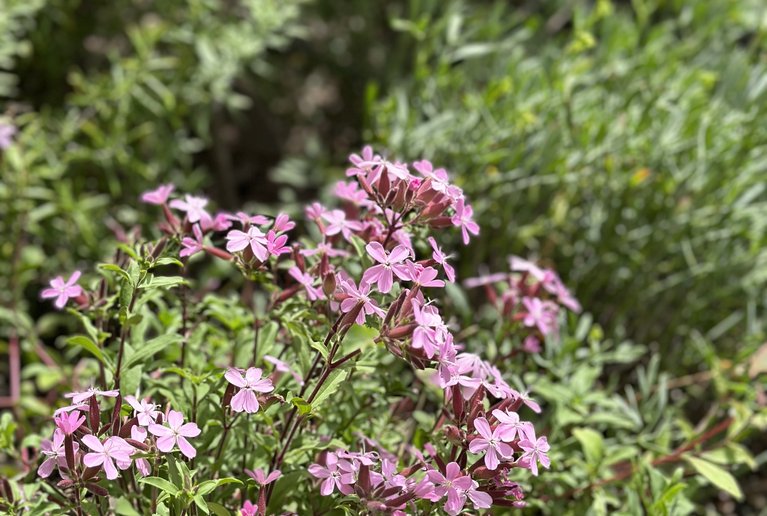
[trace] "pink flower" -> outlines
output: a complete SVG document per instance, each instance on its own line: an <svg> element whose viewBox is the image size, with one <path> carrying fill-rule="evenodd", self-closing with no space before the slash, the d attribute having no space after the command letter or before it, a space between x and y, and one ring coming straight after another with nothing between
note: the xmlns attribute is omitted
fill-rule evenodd
<svg viewBox="0 0 767 516"><path fill-rule="evenodd" d="M148 435L147 433L147 429L140 426L133 426L131 429L131 439L139 442L144 443ZM136 467L143 476L149 476L151 473L151 466L146 458L137 458L134 462ZM117 464L118 468L124 470L129 468L131 464L131 461L119 461L118 459ZM134 448L132 448L132 453L138 451Z"/></svg>
<svg viewBox="0 0 767 516"><path fill-rule="evenodd" d="M232 224L230 217L227 213L219 212L211 219L201 219L200 222L203 231L224 231L230 228Z"/></svg>
<svg viewBox="0 0 767 516"><path fill-rule="evenodd" d="M362 307L356 319L356 323L361 325L365 323L367 315L375 314L381 318L385 317L385 312L377 305L376 301L369 297L370 285L361 281L358 289L353 280L349 278L341 278L340 283L340 288L348 297L341 302L340 308L343 313L351 312L361 301Z"/></svg>
<svg viewBox="0 0 767 516"><path fill-rule="evenodd" d="M93 451L84 455L83 462L87 467L94 467L103 466L107 479L112 480L116 479L119 474L115 465L115 461L130 463L130 458L133 448L123 439L119 437L110 437L102 443L96 436L88 434L82 437L82 442Z"/></svg>
<svg viewBox="0 0 767 516"><path fill-rule="evenodd" d="M267 252L272 256L277 257L282 254L290 253L290 247L285 246L288 239L287 235L279 235L273 230L269 230L266 237L266 244Z"/></svg>
<svg viewBox="0 0 767 516"><path fill-rule="evenodd" d="M326 467L319 464L313 464L309 466L308 470L310 474L317 478L324 479L321 485L320 491L321 495L326 496L330 495L336 487L343 494L350 495L354 490L349 486L356 481L355 474L355 469L351 463L343 459L339 459L335 453L329 451L326 458Z"/></svg>
<svg viewBox="0 0 767 516"><path fill-rule="evenodd" d="M86 418L77 412L71 412L69 413L63 413L54 418L54 422L59 429L66 435L72 435L75 431L79 429L82 424L85 423Z"/></svg>
<svg viewBox="0 0 767 516"><path fill-rule="evenodd" d="M299 251L301 255L306 256L313 256L317 254L324 254L330 257L344 257L349 256L348 252L344 250L333 248L329 243L321 242L323 243L318 243L316 248L312 249L303 249Z"/></svg>
<svg viewBox="0 0 767 516"><path fill-rule="evenodd" d="M523 297L522 302L527 312L523 320L523 324L528 327L537 327L543 335L551 334L556 328L556 316L557 308L555 304L549 301L542 301L538 298Z"/></svg>
<svg viewBox="0 0 767 516"><path fill-rule="evenodd" d="M432 163L427 160L422 160L413 163L413 167L429 180L431 188L435 191L443 194L454 200L458 200L462 195L461 189L455 186L450 184L447 172L444 168L433 169Z"/></svg>
<svg viewBox="0 0 767 516"><path fill-rule="evenodd" d="M445 281L437 279L438 274L437 270L432 267L424 267L416 263L408 261L405 265L404 279L412 281L416 285L422 287L436 287L440 288L445 286Z"/></svg>
<svg viewBox="0 0 767 516"><path fill-rule="evenodd" d="M550 447L545 436L536 439L533 431L528 437L519 441L518 445L525 452L518 461L520 465L529 469L536 477L538 474L538 468L537 463L540 462L546 469L550 468L550 460L547 453L550 449Z"/></svg>
<svg viewBox="0 0 767 516"><path fill-rule="evenodd" d="M281 213L276 216L272 229L278 233L283 233L294 229L296 225L295 222L291 221L288 215L283 213Z"/></svg>
<svg viewBox="0 0 767 516"><path fill-rule="evenodd" d="M341 233L344 238L350 242L353 231L362 231L362 225L359 221L347 220L346 215L342 210L331 210L333 211L323 213L322 218L329 223L325 230L325 235L332 236Z"/></svg>
<svg viewBox="0 0 767 516"><path fill-rule="evenodd" d="M244 212L240 211L233 215L228 215L228 219L235 221L239 221L243 227L247 227L252 224L257 225L262 225L268 223L269 219L265 216L261 215L257 215L251 216Z"/></svg>
<svg viewBox="0 0 767 516"><path fill-rule="evenodd" d="M532 423L521 421L518 414L507 410L503 411L496 409L491 413L500 423L498 429L503 440L507 442L512 441L517 438L521 439L530 436L534 436L534 428Z"/></svg>
<svg viewBox="0 0 767 516"><path fill-rule="evenodd" d="M186 194L183 201L179 199L172 200L169 205L171 207L177 209L186 213L187 220L191 223L201 222L204 225L211 224L212 220L211 215L204 209L208 203L208 199L201 197L193 196Z"/></svg>
<svg viewBox="0 0 767 516"><path fill-rule="evenodd" d="M475 509L488 509L492 507L493 499L489 493L478 490L479 485L477 481L472 480L472 484L470 488L465 491L464 493L471 501Z"/></svg>
<svg viewBox="0 0 767 516"><path fill-rule="evenodd" d="M433 249L433 259L437 264L441 265L447 277L450 282L455 282L455 270L447 261L450 256L445 254L442 250L438 245L436 241L433 237L428 237L428 241Z"/></svg>
<svg viewBox="0 0 767 516"><path fill-rule="evenodd" d="M280 470L274 470L267 476L263 470L258 468L254 470L244 469L245 473L253 479L257 483L262 486L268 485L278 479L282 475Z"/></svg>
<svg viewBox="0 0 767 516"><path fill-rule="evenodd" d="M350 154L349 159L353 166L346 170L346 175L349 177L356 176L362 174L366 174L371 171L373 167L377 164L381 157L375 154L374 153L372 147L366 145L362 150L361 156L356 154Z"/></svg>
<svg viewBox="0 0 767 516"><path fill-rule="evenodd" d="M199 224L194 224L192 230L193 230L194 238L188 237L184 237L181 242L183 247L180 251L179 256L184 257L191 256L203 250L203 234Z"/></svg>
<svg viewBox="0 0 767 516"><path fill-rule="evenodd" d="M359 189L359 184L356 182L348 182L340 181L336 183L334 191L335 195L341 199L345 200L355 205L359 205L365 202L368 198L368 194L363 190Z"/></svg>
<svg viewBox="0 0 767 516"><path fill-rule="evenodd" d="M0 150L6 150L11 146L13 142L12 137L17 133L17 129L14 125L4 122L0 122Z"/></svg>
<svg viewBox="0 0 767 516"><path fill-rule="evenodd" d="M37 470L38 475L43 478L47 478L52 474L54 467L67 468L64 445L65 435L58 427L54 432L52 440L43 440L41 443L41 452L46 458ZM77 442L73 442L73 447L74 453L77 453L79 446Z"/></svg>
<svg viewBox="0 0 767 516"><path fill-rule="evenodd" d="M255 226L251 226L246 233L239 230L233 230L229 231L226 237L227 241L226 249L230 252L236 252L241 251L248 247L250 247L254 255L259 261L264 262L268 259L267 240L263 232Z"/></svg>
<svg viewBox="0 0 767 516"><path fill-rule="evenodd" d="M300 386L304 386L304 381L302 377L297 373L285 362L277 358L270 355L264 355L264 360L274 365L277 371L290 374L296 381Z"/></svg>
<svg viewBox="0 0 767 516"><path fill-rule="evenodd" d="M529 397L528 391L520 393L517 392L517 398L522 400L524 404L532 410L537 413L541 413L541 409L538 403L534 400Z"/></svg>
<svg viewBox="0 0 767 516"><path fill-rule="evenodd" d="M73 392L65 394L64 397L72 399L72 402L76 404L85 402L93 396L117 397L120 393L116 390L103 391L93 387L91 387L85 391L79 392Z"/></svg>
<svg viewBox="0 0 767 516"><path fill-rule="evenodd" d="M190 459L196 457L196 451L186 438L191 438L200 435L201 431L197 425L192 422L183 424L183 416L179 411L170 410L167 417L168 427L152 423L148 428L149 432L158 437L157 442L157 448L164 453L168 453L177 445L181 452Z"/></svg>
<svg viewBox="0 0 767 516"><path fill-rule="evenodd" d="M254 413L258 411L259 405L256 392L262 393L271 392L274 388L270 379L262 379L262 370L258 368L252 367L247 369L244 374L239 370L232 368L228 369L224 377L232 384L241 389L231 400L231 408L236 412L241 412Z"/></svg>
<svg viewBox="0 0 767 516"><path fill-rule="evenodd" d="M538 281L544 281L547 275L546 271L532 262L517 256L509 256L509 265L511 270L515 272L525 272L527 273Z"/></svg>
<svg viewBox="0 0 767 516"><path fill-rule="evenodd" d="M473 278L469 278L464 281L464 285L468 288L475 288L480 286L491 285L508 279L508 274L504 273L495 273L491 274L487 274L477 277Z"/></svg>
<svg viewBox="0 0 767 516"><path fill-rule="evenodd" d="M477 223L472 220L473 210L471 206L465 203L464 199L462 198L457 201L455 208L455 213L451 219L452 224L457 227L461 227L464 245L468 245L470 239L469 234L470 233L475 236L479 234L479 227Z"/></svg>
<svg viewBox="0 0 767 516"><path fill-rule="evenodd" d="M299 284L303 285L307 293L308 300L314 301L325 298L321 289L313 286L314 279L310 274L302 272L298 267L294 266L287 271Z"/></svg>
<svg viewBox="0 0 767 516"><path fill-rule="evenodd" d="M145 400L139 400L133 396L126 396L125 401L134 409L138 420L138 424L142 426L148 426L156 422L156 418L161 412L157 410L158 406Z"/></svg>
<svg viewBox="0 0 767 516"><path fill-rule="evenodd" d="M366 249L369 255L379 264L371 267L365 271L361 281L368 284L377 283L378 289L381 293L386 293L390 292L393 284L393 272L401 279L408 279L407 271L401 263L410 256L410 251L404 246L400 245L396 247L389 253L386 252L381 244L377 242L372 242L366 245Z"/></svg>
<svg viewBox="0 0 767 516"><path fill-rule="evenodd" d="M445 475L436 470L430 470L427 474L429 479L435 486L434 492L429 499L435 502L447 495L447 500L443 508L449 515L454 516L461 512L465 504L467 498L465 492L473 488L471 476L463 475L458 464L453 462L446 465L446 471Z"/></svg>
<svg viewBox="0 0 767 516"><path fill-rule="evenodd" d="M174 184L166 184L160 186L155 190L144 192L141 196L141 201L145 203L159 205L165 204L168 198L175 188Z"/></svg>
<svg viewBox="0 0 767 516"><path fill-rule="evenodd" d="M432 305L425 305L422 307L419 301L414 299L412 302L414 320L418 325L413 332L412 343L412 347L416 349L423 348L428 358L432 358L439 347L440 343L444 342L446 338L447 328L442 319L437 308Z"/></svg>
<svg viewBox="0 0 767 516"><path fill-rule="evenodd" d="M81 275L81 271L74 271L65 283L62 276L58 276L50 281L50 288L44 289L41 293L42 298L47 299L56 298L54 305L59 309L63 308L69 299L80 296L83 292L82 288L76 284Z"/></svg>
<svg viewBox="0 0 767 516"><path fill-rule="evenodd" d="M240 516L258 516L258 506L253 504L247 499L240 510Z"/></svg>
<svg viewBox="0 0 767 516"><path fill-rule="evenodd" d="M492 430L487 420L483 417L479 417L474 420L474 425L476 430L481 436L472 440L469 445L469 450L473 453L479 453L485 450L485 465L489 470L493 470L497 469L501 459L509 459L513 454L513 450L508 444L504 443L502 438L504 431L498 428Z"/></svg>
<svg viewBox="0 0 767 516"><path fill-rule="evenodd" d="M328 210L321 203L315 202L305 207L305 213L306 217L312 220L316 221L324 217L324 215L328 213Z"/></svg>

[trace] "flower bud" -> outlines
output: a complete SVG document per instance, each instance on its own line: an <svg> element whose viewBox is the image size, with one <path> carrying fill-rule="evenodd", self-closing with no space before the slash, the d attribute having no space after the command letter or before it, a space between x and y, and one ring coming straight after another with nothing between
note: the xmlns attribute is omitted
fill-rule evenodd
<svg viewBox="0 0 767 516"><path fill-rule="evenodd" d="M60 480L57 484L57 487L64 489L68 488L74 485L74 481L70 479L62 479L64 480Z"/></svg>
<svg viewBox="0 0 767 516"><path fill-rule="evenodd" d="M138 421L136 417L134 417L127 420L125 424L123 424L119 431L119 437L125 439L130 437L132 427L136 426Z"/></svg>
<svg viewBox="0 0 767 516"><path fill-rule="evenodd" d="M464 442L464 438L459 428L455 426L451 425L446 425L443 430L448 441L457 446L462 446Z"/></svg>
<svg viewBox="0 0 767 516"><path fill-rule="evenodd" d="M71 472L75 472L75 458L73 444L73 439L71 435L65 435L64 443L66 463L68 468Z"/></svg>
<svg viewBox="0 0 767 516"><path fill-rule="evenodd" d="M87 490L91 492L95 495L101 497L107 497L109 493L107 490L102 487L92 483L87 483L85 486Z"/></svg>
<svg viewBox="0 0 767 516"><path fill-rule="evenodd" d="M134 447L143 451L147 451L151 449L150 448L149 446L141 442L131 438L126 438L125 441L130 444Z"/></svg>
<svg viewBox="0 0 767 516"><path fill-rule="evenodd" d="M96 466L92 467L86 467L82 474L81 480L86 480L86 481L91 479L95 477L101 470L101 466Z"/></svg>
<svg viewBox="0 0 767 516"><path fill-rule="evenodd" d="M417 326L416 324L407 324L398 326L393 328L387 332L387 336L394 339L402 339L411 335Z"/></svg>
<svg viewBox="0 0 767 516"><path fill-rule="evenodd" d="M328 298L332 297L336 289L336 279L335 274L330 270L323 278L322 288L324 293Z"/></svg>
<svg viewBox="0 0 767 516"><path fill-rule="evenodd" d="M222 406L226 411L226 408L230 406L231 399L233 396L235 387L232 383L227 383L227 388L226 386L225 392L222 399Z"/></svg>
<svg viewBox="0 0 767 516"><path fill-rule="evenodd" d="M95 394L89 398L89 418L90 428L94 431L98 431L100 424L100 408Z"/></svg>
<svg viewBox="0 0 767 516"><path fill-rule="evenodd" d="M208 246L203 246L203 251L204 251L212 256L225 260L229 261L233 259L233 255L223 250L213 246Z"/></svg>
<svg viewBox="0 0 767 516"><path fill-rule="evenodd" d="M377 186L381 197L386 198L390 191L390 184L389 175L388 171L384 169L381 173Z"/></svg>

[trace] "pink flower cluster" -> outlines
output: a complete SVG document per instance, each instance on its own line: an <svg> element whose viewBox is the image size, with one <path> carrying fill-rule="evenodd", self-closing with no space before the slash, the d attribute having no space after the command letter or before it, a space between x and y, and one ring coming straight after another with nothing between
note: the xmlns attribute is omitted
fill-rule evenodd
<svg viewBox="0 0 767 516"><path fill-rule="evenodd" d="M146 458L133 456L142 453L171 452L177 446L186 457L194 458L197 452L187 439L199 436L200 430L195 423L184 423L182 413L170 409L165 415L150 400L141 400L129 395L124 400L134 409L134 416L125 418L119 416L122 399L118 391L92 388L85 391L65 394L73 403L54 412L55 429L52 439L42 441L41 453L46 457L38 469L38 475L46 479L57 469L61 478L60 487L80 486L85 487L96 493L100 492L97 475L102 471L108 480L115 480L119 475L119 470L126 470L133 466L144 476L151 475L151 467ZM114 409L103 411L109 416L105 421L99 401L99 397L116 398Z"/></svg>
<svg viewBox="0 0 767 516"><path fill-rule="evenodd" d="M510 273L497 273L465 280L465 285L470 288L483 287L489 301L498 308L502 315L527 331L523 346L524 350L530 352L540 352L540 344L548 335L556 335L559 330L559 314L562 307L576 313L581 312L581 306L566 287L555 271L541 267L527 260L514 256L509 257Z"/></svg>
<svg viewBox="0 0 767 516"><path fill-rule="evenodd" d="M345 450L325 451L320 454L319 461L309 466L309 473L320 481L320 493L325 497L336 491L347 496L356 495L370 512L395 514L399 516L419 512L413 504L419 500L427 500L434 503L440 503L447 514L453 516L462 512L469 502L475 510L490 509L493 505L523 507L523 493L517 484L508 480L503 474L489 479L478 474L476 469L467 468L454 461L446 462L436 453L433 447L427 445L432 455L428 457L418 453L413 464L403 469L399 469L395 458L388 454L350 452Z"/></svg>

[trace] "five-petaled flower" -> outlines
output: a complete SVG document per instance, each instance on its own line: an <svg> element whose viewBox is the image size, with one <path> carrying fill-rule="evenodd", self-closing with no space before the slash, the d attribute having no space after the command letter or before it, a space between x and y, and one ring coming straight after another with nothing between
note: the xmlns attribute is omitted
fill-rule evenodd
<svg viewBox="0 0 767 516"><path fill-rule="evenodd" d="M141 196L142 201L149 204L161 205L166 203L171 193L174 191L175 187L173 184L164 184L166 185L161 185L155 190L144 192Z"/></svg>
<svg viewBox="0 0 767 516"><path fill-rule="evenodd" d="M112 480L117 479L118 473L115 461L122 463L130 463L130 457L133 452L134 448L123 439L115 436L107 438L103 443L94 435L88 434L82 437L82 441L92 452L85 454L83 458L83 463L88 467L95 467L102 466L105 472L107 479Z"/></svg>
<svg viewBox="0 0 767 516"><path fill-rule="evenodd" d="M474 420L474 424L476 431L481 435L472 440L469 445L469 450L473 453L479 453L485 450L485 465L489 470L493 470L497 469L501 459L507 459L511 457L513 453L513 449L502 440L505 440L505 433L503 429L499 428L491 429L487 420L483 417L479 417Z"/></svg>
<svg viewBox="0 0 767 516"><path fill-rule="evenodd" d="M177 445L181 452L190 459L196 457L196 450L189 442L187 438L197 437L201 432L196 423L192 422L184 424L183 419L183 415L179 412L174 410L170 410L167 417L168 426L161 425L154 423L149 425L148 429L150 433L157 437L157 448L164 453L170 452Z"/></svg>
<svg viewBox="0 0 767 516"><path fill-rule="evenodd" d="M233 368L228 369L225 374L226 380L241 390L231 398L231 407L233 411L238 412L256 413L259 409L259 403L256 393L266 393L274 390L271 380L267 378L262 378L262 371L260 368L250 367L244 373L240 370Z"/></svg>
<svg viewBox="0 0 767 516"><path fill-rule="evenodd" d="M519 441L518 445L524 452L518 461L520 465L529 469L536 477L538 474L538 468L537 463L540 462L543 467L547 469L550 467L550 460L547 453L550 449L546 436L542 436L536 439L534 430L526 438Z"/></svg>
<svg viewBox="0 0 767 516"><path fill-rule="evenodd" d="M303 286L307 293L308 300L315 301L324 298L322 290L318 287L313 286L314 279L309 273L302 272L298 267L294 266L289 269L289 273L297 282Z"/></svg>
<svg viewBox="0 0 767 516"><path fill-rule="evenodd" d="M109 390L107 391L98 389L94 387L91 387L86 390L81 392L73 392L65 394L64 397L72 399L73 404L77 404L82 403L88 400L94 396L117 397L120 393L116 390Z"/></svg>
<svg viewBox="0 0 767 516"><path fill-rule="evenodd" d="M192 196L187 194L185 195L184 200L176 199L171 201L169 205L173 208L178 209L186 213L187 222L194 223L200 222L204 226L212 224L212 217L205 209L208 203L208 199L201 197Z"/></svg>
<svg viewBox="0 0 767 516"><path fill-rule="evenodd" d="M69 299L80 296L83 292L82 287L76 283L81 275L81 271L74 271L65 282L62 276L58 276L50 281L50 287L42 290L41 294L42 298L47 299L56 298L54 305L59 309L63 308Z"/></svg>
<svg viewBox="0 0 767 516"><path fill-rule="evenodd" d="M38 475L43 478L49 477L57 465L60 468L67 467L65 455L65 450L64 445L65 435L58 427L54 432L52 440L43 440L41 443L41 452L46 458L37 470ZM77 442L73 442L73 447L74 453L77 453L79 446Z"/></svg>
<svg viewBox="0 0 767 516"><path fill-rule="evenodd" d="M78 412L64 412L55 417L54 418L54 422L58 428L66 435L72 435L85 422L86 418Z"/></svg>
<svg viewBox="0 0 767 516"><path fill-rule="evenodd" d="M401 245L396 246L390 253L386 252L381 244L377 242L372 242L366 245L366 249L368 253L378 264L370 267L363 273L362 282L370 284L377 283L378 289L381 293L386 293L390 292L393 284L393 273L403 280L408 279L406 267L401 263L407 259L410 254L410 250L406 247Z"/></svg>
<svg viewBox="0 0 767 516"><path fill-rule="evenodd" d="M226 237L227 241L226 247L227 251L232 252L241 251L249 247L257 259L262 262L266 261L269 255L267 247L268 243L266 236L258 227L250 226L247 232L236 230L229 231Z"/></svg>
<svg viewBox="0 0 767 516"><path fill-rule="evenodd" d="M308 470L310 474L317 478L324 479L321 485L320 491L321 495L326 496L332 493L335 487L342 493L348 495L353 492L351 485L356 481L355 474L356 471L353 465L348 461L343 459L339 459L335 453L329 452L326 457L326 467L319 464L313 464L309 466Z"/></svg>
<svg viewBox="0 0 767 516"><path fill-rule="evenodd" d="M473 221L473 210L471 206L465 203L464 199L460 198L454 207L455 213L451 219L452 224L457 227L460 227L462 231L463 243L468 246L470 238L469 234L475 235L475 236L479 234L479 227L477 223Z"/></svg>
<svg viewBox="0 0 767 516"><path fill-rule="evenodd" d="M133 396L126 396L125 400L135 411L137 419L139 425L144 426L148 426L156 422L157 417L160 413L157 405L146 400L139 400Z"/></svg>

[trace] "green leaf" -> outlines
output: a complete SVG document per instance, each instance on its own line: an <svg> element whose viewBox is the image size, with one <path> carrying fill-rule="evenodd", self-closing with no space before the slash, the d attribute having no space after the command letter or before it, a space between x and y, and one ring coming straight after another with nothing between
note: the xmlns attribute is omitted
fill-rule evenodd
<svg viewBox="0 0 767 516"><path fill-rule="evenodd" d="M212 512L217 516L231 516L231 513L223 506L217 503L211 502L207 502L208 506L208 509Z"/></svg>
<svg viewBox="0 0 767 516"><path fill-rule="evenodd" d="M181 336L177 334L166 334L152 339L139 347L131 356L127 358L123 367L127 369L134 365L141 363L155 354L176 343L181 340Z"/></svg>
<svg viewBox="0 0 767 516"><path fill-rule="evenodd" d="M589 428L575 428L572 432L574 436L580 443L585 455L587 463L591 465L598 465L602 460L604 453L604 441L601 434Z"/></svg>
<svg viewBox="0 0 767 516"><path fill-rule="evenodd" d="M344 370L335 370L329 374L328 378L323 384L316 396L311 402L311 406L316 409L339 389L348 375L348 371Z"/></svg>
<svg viewBox="0 0 767 516"><path fill-rule="evenodd" d="M201 483L197 486L196 491L196 495L204 495L208 494L214 490L218 487L222 485L231 484L242 484L241 480L231 477L220 478L222 479L212 480L208 480Z"/></svg>
<svg viewBox="0 0 767 516"><path fill-rule="evenodd" d="M289 401L298 409L299 415L305 415L310 413L312 408L311 404L302 398L298 397L294 397Z"/></svg>
<svg viewBox="0 0 767 516"><path fill-rule="evenodd" d="M140 513L137 512L126 498L122 497L116 500L115 505L115 514L123 516L140 516Z"/></svg>
<svg viewBox="0 0 767 516"><path fill-rule="evenodd" d="M165 256L167 257L162 257L153 262L152 267L155 267L167 265L175 265L183 267L183 263L179 260L173 257L169 257Z"/></svg>
<svg viewBox="0 0 767 516"><path fill-rule="evenodd" d="M114 367L111 361L104 353L101 348L88 337L81 335L77 335L68 338L66 341L67 345L78 346L87 351L100 361L100 362L112 371Z"/></svg>
<svg viewBox="0 0 767 516"><path fill-rule="evenodd" d="M698 473L710 482L739 500L743 499L743 494L735 478L726 470L708 461L686 455L685 459Z"/></svg>
<svg viewBox="0 0 767 516"><path fill-rule="evenodd" d="M118 266L114 264L104 263L106 264L98 264L98 268L102 270L116 273L126 280L126 281L130 282L131 278L127 271L124 270Z"/></svg>
<svg viewBox="0 0 767 516"><path fill-rule="evenodd" d="M170 288L181 285L187 284L187 282L182 276L152 276L150 280L143 282L139 288L145 289L156 288Z"/></svg>
<svg viewBox="0 0 767 516"><path fill-rule="evenodd" d="M162 491L174 497L177 496L180 491L180 489L167 480L159 477L149 476L151 477L145 477L139 480L140 483L144 483L156 487Z"/></svg>
<svg viewBox="0 0 767 516"><path fill-rule="evenodd" d="M205 514L209 514L209 510L208 506L202 495L197 494L199 495L195 495L193 499L198 508Z"/></svg>

